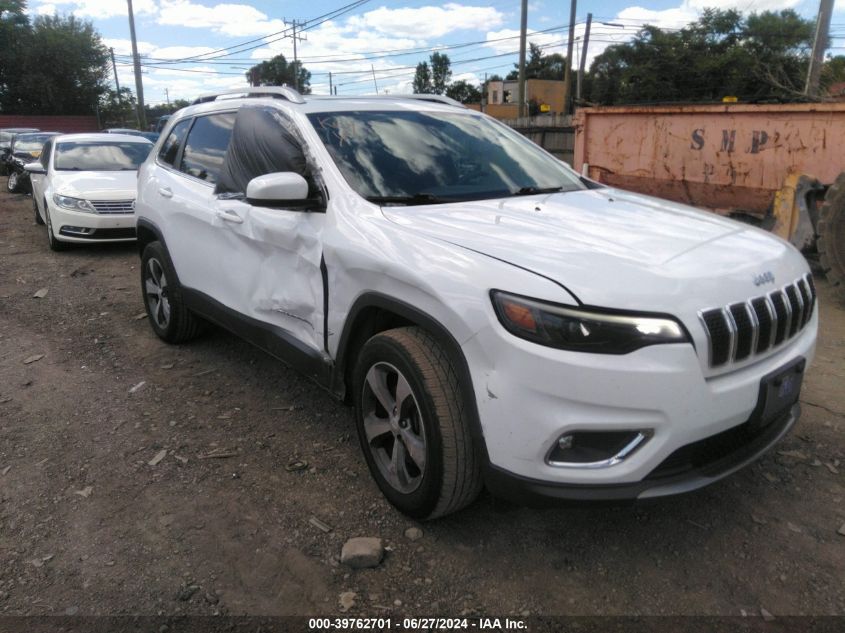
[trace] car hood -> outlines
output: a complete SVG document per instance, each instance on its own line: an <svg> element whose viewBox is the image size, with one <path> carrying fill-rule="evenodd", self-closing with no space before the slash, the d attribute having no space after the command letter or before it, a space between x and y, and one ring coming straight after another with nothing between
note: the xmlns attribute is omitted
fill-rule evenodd
<svg viewBox="0 0 845 633"><path fill-rule="evenodd" d="M91 171L56 171L52 176L53 191L61 195L94 200L124 200L135 199L137 194L137 171L109 171L105 172Z"/></svg>
<svg viewBox="0 0 845 633"><path fill-rule="evenodd" d="M580 302L588 305L677 313L680 303L685 302L690 310L742 300L770 289L755 289L755 276L771 271L780 285L804 273L807 267L799 253L787 243L753 227L686 206L611 188L603 188L556 194L415 207L384 207L383 214L392 222L545 276L566 288ZM518 293L519 288L504 288Z"/></svg>

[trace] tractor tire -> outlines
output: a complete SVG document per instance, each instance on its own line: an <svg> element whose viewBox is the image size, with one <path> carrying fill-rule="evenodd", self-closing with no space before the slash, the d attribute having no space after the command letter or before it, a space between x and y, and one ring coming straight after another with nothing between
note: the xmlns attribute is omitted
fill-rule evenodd
<svg viewBox="0 0 845 633"><path fill-rule="evenodd" d="M845 172L842 172L836 179L827 192L819 213L817 246L821 265L829 283L837 289L840 298L845 299Z"/></svg>

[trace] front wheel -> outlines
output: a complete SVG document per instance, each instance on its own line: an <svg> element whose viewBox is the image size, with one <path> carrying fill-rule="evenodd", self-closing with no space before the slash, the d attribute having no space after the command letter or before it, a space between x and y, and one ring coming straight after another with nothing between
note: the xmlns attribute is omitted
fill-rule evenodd
<svg viewBox="0 0 845 633"><path fill-rule="evenodd" d="M19 174L15 171L11 171L8 177L7 184L7 189L9 193L17 193L19 190Z"/></svg>
<svg viewBox="0 0 845 633"><path fill-rule="evenodd" d="M150 324L158 337L169 343L180 343L188 341L196 337L201 333L203 322L186 307L181 289L178 283L175 271L168 254L160 242L156 241L146 246L143 252L141 270L141 283L145 307Z"/></svg>
<svg viewBox="0 0 845 633"><path fill-rule="evenodd" d="M383 332L371 338L363 347L354 371L355 414L359 438L370 471L385 497L403 513L418 519L434 519L457 511L474 501L482 487L480 461L471 436L467 410L454 368L444 349L430 334L418 327L403 327Z"/></svg>
<svg viewBox="0 0 845 633"><path fill-rule="evenodd" d="M49 208L45 199L44 202L44 209L46 220L46 229L48 240L48 245L51 250L57 252L64 251L70 248L71 245L65 242L58 240L55 236L49 212Z"/></svg>

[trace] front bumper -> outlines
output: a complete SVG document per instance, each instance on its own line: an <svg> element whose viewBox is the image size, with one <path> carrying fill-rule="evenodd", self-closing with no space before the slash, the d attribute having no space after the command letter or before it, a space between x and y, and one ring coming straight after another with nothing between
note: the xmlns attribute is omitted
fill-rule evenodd
<svg viewBox="0 0 845 633"><path fill-rule="evenodd" d="M658 472L638 482L611 485L576 485L558 484L526 478L490 465L485 474L485 480L488 490L496 496L530 506L546 506L561 501L628 501L674 495L693 491L717 482L755 461L781 440L796 423L800 415L800 405L796 403L791 409L752 437L747 427L751 421L715 436L681 448L676 453L683 451L709 451L713 453L714 460L699 467L674 469L674 475L670 471L663 475ZM725 450L719 451L715 448L720 444Z"/></svg>
<svg viewBox="0 0 845 633"><path fill-rule="evenodd" d="M669 479L663 466L683 448L720 437L723 433L740 428L752 418L758 405L762 380L802 357L809 364L814 354L818 320L817 309L806 327L783 347L754 363L718 375L704 376L696 349L690 344L656 345L618 356L568 352L536 345L510 335L495 325L484 328L462 346L472 377L480 425L489 464L489 488L513 489L513 481L523 482L521 496L540 490L558 498L641 498L691 490L721 478L757 457L782 436L770 429L789 430L798 414L796 409L789 419L772 422L760 438L745 437L740 444L748 444L750 453L734 453L731 461ZM549 463L549 452L561 436L569 433L647 430L650 438L623 460L606 467L581 468Z"/></svg>
<svg viewBox="0 0 845 633"><path fill-rule="evenodd" d="M136 232L135 228L136 218L134 213L118 214L101 214L80 212L64 209L50 202L50 217L55 236L59 241L78 243L105 242L124 242L136 240Z"/></svg>

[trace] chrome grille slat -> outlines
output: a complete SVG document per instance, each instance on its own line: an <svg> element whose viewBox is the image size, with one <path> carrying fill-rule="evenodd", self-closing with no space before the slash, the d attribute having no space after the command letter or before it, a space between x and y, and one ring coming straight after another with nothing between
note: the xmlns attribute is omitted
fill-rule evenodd
<svg viewBox="0 0 845 633"><path fill-rule="evenodd" d="M795 337L810 322L816 299L816 293L812 278L810 273L779 289L746 301L700 311L699 317L707 336L710 368L743 361L766 352Z"/></svg>
<svg viewBox="0 0 845 633"><path fill-rule="evenodd" d="M92 200L90 202L98 214L129 214L134 213L135 200L129 200L99 201Z"/></svg>

